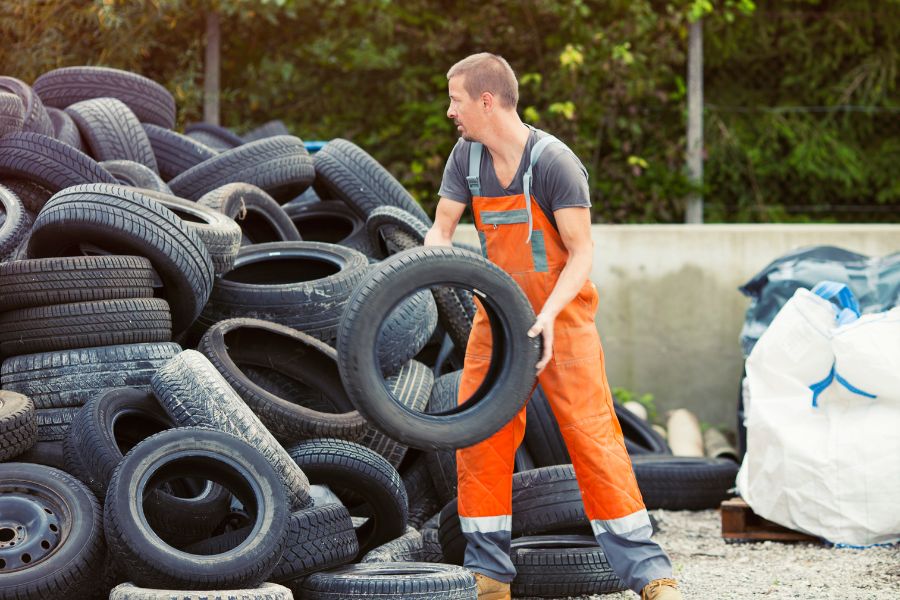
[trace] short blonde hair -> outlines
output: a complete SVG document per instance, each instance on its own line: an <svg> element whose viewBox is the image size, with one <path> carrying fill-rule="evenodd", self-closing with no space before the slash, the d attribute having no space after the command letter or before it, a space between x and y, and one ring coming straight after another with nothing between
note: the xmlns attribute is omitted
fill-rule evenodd
<svg viewBox="0 0 900 600"><path fill-rule="evenodd" d="M518 101L518 83L515 73L507 61L498 55L485 52L469 56L454 64L447 73L448 80L457 75L465 75L465 91L473 98L478 98L483 92L489 92L500 99L500 104L505 107L515 109Z"/></svg>

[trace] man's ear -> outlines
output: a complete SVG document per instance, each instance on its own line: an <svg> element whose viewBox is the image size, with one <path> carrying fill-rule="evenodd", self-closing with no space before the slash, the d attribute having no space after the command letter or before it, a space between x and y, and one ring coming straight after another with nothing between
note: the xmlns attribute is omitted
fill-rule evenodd
<svg viewBox="0 0 900 600"><path fill-rule="evenodd" d="M483 92L480 99L482 104L483 109L485 112L489 112L492 110L494 101L493 95L489 92Z"/></svg>

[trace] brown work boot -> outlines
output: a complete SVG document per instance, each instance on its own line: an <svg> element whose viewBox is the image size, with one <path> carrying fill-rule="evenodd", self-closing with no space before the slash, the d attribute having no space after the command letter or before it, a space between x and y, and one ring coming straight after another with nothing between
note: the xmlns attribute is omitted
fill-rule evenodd
<svg viewBox="0 0 900 600"><path fill-rule="evenodd" d="M673 579L665 578L663 579L657 579L652 581L643 588L641 596L641 600L684 600L677 588L677 582Z"/></svg>
<svg viewBox="0 0 900 600"><path fill-rule="evenodd" d="M511 600L510 584L495 580L480 573L475 572L474 575L477 585L477 596L478 600Z"/></svg>

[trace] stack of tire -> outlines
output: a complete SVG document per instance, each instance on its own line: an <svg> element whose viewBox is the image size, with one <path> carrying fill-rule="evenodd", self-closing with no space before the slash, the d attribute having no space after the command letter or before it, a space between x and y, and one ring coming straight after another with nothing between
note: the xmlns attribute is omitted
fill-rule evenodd
<svg viewBox="0 0 900 600"><path fill-rule="evenodd" d="M0 461L0 488L0 598L189 598L385 597L474 598L474 580L460 565L453 440L423 440L420 431L385 428L361 405L369 391L347 384L348 363L359 328L371 327L357 297L372 289L372 276L397 253L414 263L430 220L399 182L362 149L347 140L333 140L313 155L277 121L240 137L224 128L199 123L175 132L175 101L163 87L137 74L99 67L70 67L45 73L30 86L11 77L0 78L0 285ZM529 418L545 435L529 435L516 456L514 559L521 569L514 593L548 597L620 589L588 531L567 456L548 453L552 420L538 390L530 403ZM470 290L435 285L402 298L379 320L374 368L393 400L412 413L440 413L455 406L463 350L476 306ZM559 514L549 525L535 524L520 504L523 492ZM631 437L655 453L666 452L638 433ZM346 317L356 294L356 317ZM564 578L550 579L547 563Z"/></svg>

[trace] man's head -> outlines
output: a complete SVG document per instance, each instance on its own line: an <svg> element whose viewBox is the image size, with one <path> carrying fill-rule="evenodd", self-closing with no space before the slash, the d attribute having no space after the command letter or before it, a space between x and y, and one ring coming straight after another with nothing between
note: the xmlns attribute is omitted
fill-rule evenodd
<svg viewBox="0 0 900 600"><path fill-rule="evenodd" d="M494 111L510 113L514 114L518 100L518 83L514 72L506 60L499 56L488 53L478 53L470 56L453 65L447 73L450 101L447 116L454 120L461 135L468 140L477 140L478 132Z"/></svg>

